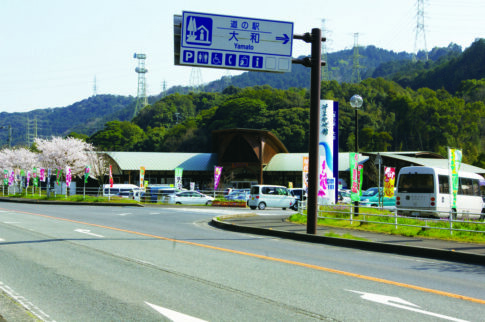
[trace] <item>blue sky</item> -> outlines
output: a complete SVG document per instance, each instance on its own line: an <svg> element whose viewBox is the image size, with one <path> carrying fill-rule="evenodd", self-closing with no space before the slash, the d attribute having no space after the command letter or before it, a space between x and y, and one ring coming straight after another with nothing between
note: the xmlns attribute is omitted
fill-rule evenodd
<svg viewBox="0 0 485 322"><path fill-rule="evenodd" d="M135 52L146 54L146 79L148 95L155 95L161 92L164 80L167 87L189 84L192 67L173 66L173 14L181 14L183 10L274 20L294 22L294 34L302 34L321 27L324 18L328 37L327 47L329 52L353 47L355 33L359 33L359 46L372 45L389 50L413 52L415 47L417 0L375 0L361 1L300 0L295 2L248 0L244 1L196 0L163 1L159 0L85 0L81 1L63 0L0 0L0 112L23 112L39 108L62 107L90 97L93 93L94 77L98 94L136 95L137 88L136 59L132 58ZM481 0L425 0L425 21L427 48L446 46L452 41L465 49L477 38L485 38L485 2ZM218 69L201 68L201 74L204 84L228 74L234 75L240 72ZM310 55L310 45L295 39L293 47L293 56Z"/></svg>

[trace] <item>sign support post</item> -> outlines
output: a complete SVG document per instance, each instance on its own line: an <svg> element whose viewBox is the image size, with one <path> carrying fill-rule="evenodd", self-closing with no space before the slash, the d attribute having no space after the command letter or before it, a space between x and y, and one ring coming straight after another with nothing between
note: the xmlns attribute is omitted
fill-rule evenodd
<svg viewBox="0 0 485 322"><path fill-rule="evenodd" d="M293 63L297 63L302 64L307 67L311 67L311 85L310 108L310 122L309 145L309 161L308 184L307 229L307 234L316 234L318 207L319 165L319 134L320 114L321 80L321 68L322 64L321 57L321 42L326 40L321 38L321 30L318 28L313 28L311 34L307 33L302 36L298 35L294 35L294 39L300 39L311 43L311 58L302 60L293 60Z"/></svg>

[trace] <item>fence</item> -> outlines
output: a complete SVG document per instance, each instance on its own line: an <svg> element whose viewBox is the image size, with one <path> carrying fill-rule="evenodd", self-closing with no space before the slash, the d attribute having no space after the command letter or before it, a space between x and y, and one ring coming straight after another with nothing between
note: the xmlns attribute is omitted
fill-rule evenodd
<svg viewBox="0 0 485 322"><path fill-rule="evenodd" d="M461 219L454 218L454 214L450 213L447 218L404 216L398 215L398 210L394 207L388 209L372 207L368 207L358 206L358 213L354 213L354 206L349 204L338 204L331 206L319 206L318 211L317 218L338 221L346 221L351 224L355 222L367 224L392 225L396 230L399 227L412 227L419 228L423 230L432 229L449 231L451 236L455 232L469 232L485 234L485 214L468 213L461 215ZM303 215L307 215L305 211L306 207L305 203L299 202L298 212ZM418 212L421 210L415 209L399 209L402 210L414 211Z"/></svg>
<svg viewBox="0 0 485 322"><path fill-rule="evenodd" d="M45 198L48 196L51 198L58 198L64 196L67 198L69 196L80 196L103 197L103 191L102 187L92 187L76 186L75 182L72 182L68 190L65 183L57 184L48 188L45 184L41 186L33 186L31 185L27 187L23 186L18 183L10 186L6 185L2 185L2 189L0 195L4 197L11 196L23 196L31 198ZM124 196L144 203L161 203L163 198L162 197L168 194L162 190L147 191L143 191L134 198L133 194ZM205 190L207 191L198 191L214 198L226 196L224 191Z"/></svg>

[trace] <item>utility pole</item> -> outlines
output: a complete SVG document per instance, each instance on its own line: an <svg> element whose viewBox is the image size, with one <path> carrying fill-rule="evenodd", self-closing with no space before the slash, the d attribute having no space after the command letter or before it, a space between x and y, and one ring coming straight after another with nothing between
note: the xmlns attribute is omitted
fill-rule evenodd
<svg viewBox="0 0 485 322"><path fill-rule="evenodd" d="M293 38L303 40L308 43L311 43L311 58L306 58L302 60L293 60L293 63L302 64L307 67L311 67L311 83L310 106L309 161L309 174L307 208L307 234L316 234L316 230L318 207L319 165L319 136L320 114L321 78L321 65L326 63L321 61L321 42L326 40L321 35L321 30L317 28L313 28L311 33L306 33L303 35L294 35Z"/></svg>
<svg viewBox="0 0 485 322"><path fill-rule="evenodd" d="M326 81L330 81L331 77L328 66L328 62L327 51L326 41L322 41L321 49L322 53L322 59L325 63L322 67L322 72L321 70L322 76L322 80ZM322 26L322 38L328 39L326 38L328 38L326 34L327 34L328 30L326 28L326 20L322 18L321 22Z"/></svg>

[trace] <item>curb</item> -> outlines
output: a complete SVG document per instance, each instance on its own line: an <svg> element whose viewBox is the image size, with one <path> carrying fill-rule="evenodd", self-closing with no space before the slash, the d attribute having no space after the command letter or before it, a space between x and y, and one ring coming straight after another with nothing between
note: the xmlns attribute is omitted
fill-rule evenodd
<svg viewBox="0 0 485 322"><path fill-rule="evenodd" d="M450 261L485 266L485 261L484 256L474 254L438 249L409 246L376 242L364 241L340 238L290 232L286 231L247 226L241 226L225 222L214 217L209 224L215 227L231 231L269 236L282 238L305 242L316 243L349 248L385 253L392 253L402 255L424 258ZM219 218L229 218L220 215Z"/></svg>

